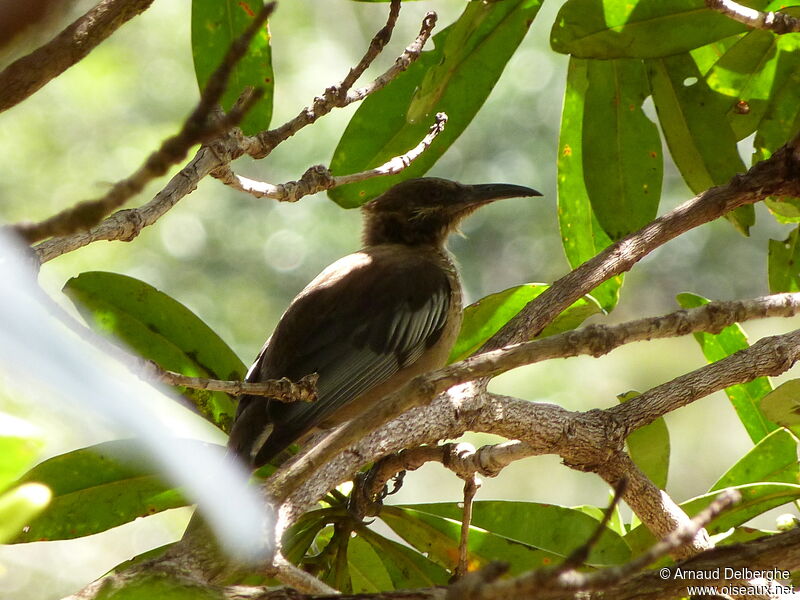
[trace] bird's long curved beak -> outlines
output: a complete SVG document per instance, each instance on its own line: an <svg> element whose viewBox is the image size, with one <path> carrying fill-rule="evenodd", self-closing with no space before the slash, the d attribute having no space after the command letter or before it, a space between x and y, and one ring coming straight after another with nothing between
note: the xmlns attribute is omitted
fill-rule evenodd
<svg viewBox="0 0 800 600"><path fill-rule="evenodd" d="M464 186L467 188L466 201L469 204L480 204L487 203L492 201L507 198L524 197L543 196L540 192L534 189L514 184L496 183L489 184L479 184Z"/></svg>

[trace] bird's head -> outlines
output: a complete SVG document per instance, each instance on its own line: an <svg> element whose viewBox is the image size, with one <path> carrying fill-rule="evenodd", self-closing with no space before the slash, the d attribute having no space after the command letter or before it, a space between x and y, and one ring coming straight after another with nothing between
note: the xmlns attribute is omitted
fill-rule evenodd
<svg viewBox="0 0 800 600"><path fill-rule="evenodd" d="M411 245L427 244L440 245L444 243L448 235L457 228L460 222L479 207L499 199L517 197L542 196L538 191L522 186L510 184L487 184L467 185L440 178L418 178L404 181L394 186L362 207L364 215L364 245L395 243Z"/></svg>

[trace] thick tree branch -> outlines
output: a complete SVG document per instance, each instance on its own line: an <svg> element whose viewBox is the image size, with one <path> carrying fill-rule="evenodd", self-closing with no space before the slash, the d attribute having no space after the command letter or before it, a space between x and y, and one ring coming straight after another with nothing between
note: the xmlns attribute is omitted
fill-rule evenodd
<svg viewBox="0 0 800 600"><path fill-rule="evenodd" d="M0 72L0 112L5 110L21 102L67 69L81 60L94 48L126 22L148 8L154 0L103 0L70 25L49 42L31 53L15 61Z"/></svg>
<svg viewBox="0 0 800 600"><path fill-rule="evenodd" d="M595 344L596 333L592 327L477 355L434 372L417 377L404 387L332 433L299 459L283 468L270 479L282 500L327 460L361 438L377 424L386 423L411 408L424 405L453 386L481 378L492 377L513 368L541 360L581 353L602 354L614 345ZM736 368L741 353L693 372L656 389L655 397L663 399L643 415L630 417L636 425L621 431L618 438L624 439L631 431L680 406L733 384L751 380L759 375L770 375L785 371L800 355L800 346L793 352L789 346L796 341L793 334L775 337L772 346L759 343L745 356L752 359L744 366ZM731 323L742 316L738 306L729 305L728 320L717 321L712 315L726 313L724 309L719 312L720 304L715 303L687 311L681 311L653 320L658 323L673 323L668 327L649 327L644 320L636 321L632 328L627 324L604 328L610 340L616 339L614 332L627 332L618 339L650 339L679 331L683 334L701 330L713 320L712 330L718 331L723 322ZM751 314L762 314L768 305L779 311L784 310L783 299L788 299L788 306L796 305L797 297L788 298L781 295L777 302L765 298L751 302L759 308ZM651 391L614 409L618 410L627 407L628 414L650 405ZM774 349L772 354L755 359L755 353ZM693 386L680 391L676 388L685 384L685 378L689 378ZM506 437L524 439L525 435L510 434L495 431ZM789 308L793 315L796 308Z"/></svg>
<svg viewBox="0 0 800 600"><path fill-rule="evenodd" d="M275 3L269 3L262 8L242 35L230 46L222 62L212 74L196 106L177 134L165 140L132 175L114 184L108 192L98 199L82 202L38 223L20 224L12 228L27 242L32 243L51 236L61 236L93 227L112 211L118 208L143 189L147 183L165 174L170 167L183 160L191 147L198 143L205 142L236 125L263 92L251 89L228 114L217 118L212 118L212 114L225 90L233 68L246 53L251 41L275 9Z"/></svg>
<svg viewBox="0 0 800 600"><path fill-rule="evenodd" d="M427 149L444 129L448 116L444 113L437 113L435 122L419 144L404 154L394 157L379 167L367 171L346 175L334 176L329 169L321 165L311 166L299 180L276 185L247 178L234 173L226 164L210 174L233 188L259 198L266 197L280 201L295 202L303 197L343 185L353 183L380 176L397 174L406 168Z"/></svg>
<svg viewBox="0 0 800 600"><path fill-rule="evenodd" d="M772 31L777 34L783 34L795 32L800 32L800 19L781 12L764 12L750 8L732 0L706 0L706 5L710 8L719 12L734 20L752 28Z"/></svg>

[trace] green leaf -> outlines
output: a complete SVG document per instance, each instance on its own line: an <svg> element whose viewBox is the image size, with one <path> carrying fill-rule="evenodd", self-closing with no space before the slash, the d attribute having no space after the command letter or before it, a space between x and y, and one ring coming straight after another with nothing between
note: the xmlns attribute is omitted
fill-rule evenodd
<svg viewBox="0 0 800 600"><path fill-rule="evenodd" d="M572 58L569 62L560 133L558 160L558 212L560 232L565 253L571 267L575 268L596 255L612 243L610 239L598 222L591 205L584 180L583 159L583 128L585 108L584 98L588 87L588 61ZM606 281L592 291L592 295L600 304L605 311L610 312L617 305L624 275L617 275Z"/></svg>
<svg viewBox="0 0 800 600"><path fill-rule="evenodd" d="M562 556L568 555L588 540L598 526L598 521L581 510L555 505L530 502L500 501L478 501L473 504L472 526L513 541ZM587 564L597 565L621 564L627 561L630 556L628 548L619 535L608 529L592 549ZM463 511L456 503L431 503L404 506L408 509L459 522ZM553 523L559 524L554 528Z"/></svg>
<svg viewBox="0 0 800 600"><path fill-rule="evenodd" d="M390 576L395 589L409 589L447 585L450 575L447 571L415 550L379 535L364 527L358 529L359 537L371 544L378 554Z"/></svg>
<svg viewBox="0 0 800 600"><path fill-rule="evenodd" d="M611 239L617 240L649 223L656 216L661 193L663 170L660 138L656 125L647 118L642 109L643 102L650 92L645 70L640 60L615 60L611 61L589 61L587 73L588 86L584 98L583 143L582 147L584 180L592 208L600 224Z"/></svg>
<svg viewBox="0 0 800 600"><path fill-rule="evenodd" d="M800 433L800 380L794 379L785 382L764 396L760 403L760 407L765 416L781 426L791 428L796 434Z"/></svg>
<svg viewBox="0 0 800 600"><path fill-rule="evenodd" d="M800 246L798 246L798 237L800 233L800 226L793 230L784 241L770 239L768 245L769 249L768 256L768 277L770 292L775 293L800 291Z"/></svg>
<svg viewBox="0 0 800 600"><path fill-rule="evenodd" d="M620 2L616 0L569 0L561 7L552 29L550 40L553 50L578 57L607 59L624 57L645 58L669 56L702 46L746 30L745 26L706 7L704 0L633 0L629 2ZM746 3L757 8L766 5L765 1Z"/></svg>
<svg viewBox="0 0 800 600"><path fill-rule="evenodd" d="M800 497L800 485L781 483L756 483L731 487L742 494L742 501L724 512L708 525L706 529L711 536L741 525L751 519L772 509L796 500ZM644 525L639 525L628 534L625 538L635 555L649 547L656 541ZM715 500L720 492L714 491L689 500L680 504L681 508L691 517L695 516Z"/></svg>
<svg viewBox="0 0 800 600"><path fill-rule="evenodd" d="M304 514L290 527L286 531L282 539L282 552L285 558L294 564L299 564L311 546L319 532L330 523L331 510L319 509Z"/></svg>
<svg viewBox="0 0 800 600"><path fill-rule="evenodd" d="M449 362L455 362L471 355L513 318L531 301L550 286L543 284L524 284L485 297L465 308L459 336L451 352ZM596 300L588 295L575 302L563 312L534 339L538 339L576 328L587 318L602 311Z"/></svg>
<svg viewBox="0 0 800 600"><path fill-rule="evenodd" d="M458 563L460 532L461 524L460 519L446 519L418 510L406 507L384 506L381 510L380 517L393 531L413 547L444 568L453 571ZM468 549L470 570L484 566L492 561L500 560L510 563L509 573L514 575L558 561L561 557L555 554L537 549L530 545L488 532L474 526L470 528Z"/></svg>
<svg viewBox="0 0 800 600"><path fill-rule="evenodd" d="M733 175L746 169L736 147L736 137L725 115L731 102L726 97L711 90L691 56L687 54L647 61L648 74L658 117L673 159L689 188L696 194L716 185L726 183ZM755 219L752 204L740 208L725 216L746 236Z"/></svg>
<svg viewBox="0 0 800 600"><path fill-rule="evenodd" d="M767 377L759 377L750 382L731 386L724 390L753 442L757 442L779 426L767 418L759 408L760 400L773 389ZM738 323L725 328L720 334L698 333L694 334L708 362L715 362L749 346L745 333ZM709 300L698 295L690 293L682 293L677 296L677 301L682 308L693 308L707 304Z"/></svg>
<svg viewBox="0 0 800 600"><path fill-rule="evenodd" d="M434 112L445 112L449 117L446 129L422 155L398 175L370 179L366 181L335 188L329 191L330 198L345 208L359 206L402 180L423 175L461 134L481 107L499 78L506 64L524 37L541 4L541 0L507 0L502 2L470 2L459 20L432 38L436 49L424 52L408 70L380 91L367 97L353 116L337 147L331 162L331 171L337 175L357 172L376 167L416 146L425 135L433 120Z"/></svg>
<svg viewBox="0 0 800 600"><path fill-rule="evenodd" d="M196 77L200 91L204 89L211 75L220 64L231 45L247 28L264 4L259 0L192 0L191 33L192 52ZM270 36L267 24L252 39L247 52L234 68L221 102L224 109L228 111L248 86L264 90L264 94L245 116L240 125L245 134L252 135L268 128L272 116L274 79L271 57Z"/></svg>
<svg viewBox="0 0 800 600"><path fill-rule="evenodd" d="M779 89L790 75L789 63L796 67L797 62L792 56L797 45L798 34L788 34L796 39L791 40L792 47L788 53L780 47L787 45L787 40L779 41L786 36L777 36L771 32L760 30L753 30L737 41L711 68L705 76L710 89L726 97L728 106L726 115L737 140L743 139L755 131L766 110L774 89Z"/></svg>
<svg viewBox="0 0 800 600"><path fill-rule="evenodd" d="M395 589L393 582L382 560L372 545L360 537L350 539L347 549L347 559L353 593L375 593L383 591L390 591Z"/></svg>
<svg viewBox="0 0 800 600"><path fill-rule="evenodd" d="M201 584L191 582L186 578L179 579L171 575L160 573L145 572L138 575L120 584L111 580L108 585L102 586L96 596L97 600L224 600L225 596L220 591Z"/></svg>
<svg viewBox="0 0 800 600"><path fill-rule="evenodd" d="M794 435L785 429L779 429L772 432L764 438L732 467L710 488L710 492L740 485L761 482L798 483L798 464L797 460L798 440ZM767 398L779 391L775 390L762 401L762 408ZM800 381L795 380L796 390L800 385Z"/></svg>
<svg viewBox="0 0 800 600"><path fill-rule="evenodd" d="M36 483L26 483L10 490L0 495L0 543L9 543L27 523L34 519L46 509L52 497L50 490L46 486Z"/></svg>
<svg viewBox="0 0 800 600"><path fill-rule="evenodd" d="M100 444L51 458L34 467L20 479L20 483L42 483L52 490L52 500L46 510L28 525L12 542L16 543L46 540L71 539L100 532L144 516L188 504L178 491L167 485L156 476L148 455L134 440L120 440ZM201 442L185 440L186 452L192 452Z"/></svg>
<svg viewBox="0 0 800 600"><path fill-rule="evenodd" d="M668 479L670 450L670 441L669 432L665 421L662 416L651 423L632 432L626 440L629 453L634 462L650 479L659 489L666 489ZM640 395L640 392L629 392L618 396L618 400L622 403Z"/></svg>
<svg viewBox="0 0 800 600"><path fill-rule="evenodd" d="M777 43L780 61L777 71L786 72L786 76L775 82L771 92L769 104L759 124L754 143L753 163L766 159L778 148L787 142L800 128L800 52L798 48L798 38L800 34L789 34L779 36Z"/></svg>
<svg viewBox="0 0 800 600"><path fill-rule="evenodd" d="M18 478L34 463L44 444L32 426L21 420L11 416L0 413L0 491L5 489ZM13 431L15 435L7 435Z"/></svg>
<svg viewBox="0 0 800 600"><path fill-rule="evenodd" d="M163 368L191 376L209 377L225 380L242 380L246 371L244 364L218 335L185 306L146 283L127 276L104 272L86 272L68 281L63 289L87 321L99 330L111 334L121 340L136 353L155 362ZM198 408L202 415L227 432L235 414L235 405L231 397L224 393L178 388L179 392Z"/></svg>

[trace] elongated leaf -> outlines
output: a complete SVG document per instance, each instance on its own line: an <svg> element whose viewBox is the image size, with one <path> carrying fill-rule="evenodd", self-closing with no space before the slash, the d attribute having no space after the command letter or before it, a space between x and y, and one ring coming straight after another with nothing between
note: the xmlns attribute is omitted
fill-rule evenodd
<svg viewBox="0 0 800 600"><path fill-rule="evenodd" d="M192 0L192 52L199 89L204 89L211 75L219 65L230 46L248 27L256 13L262 9L262 0ZM265 90L262 97L245 116L240 126L245 134L251 135L268 128L272 115L274 80L272 65L269 28L265 25L252 41L245 56L239 61L232 71L227 88L221 102L224 109L229 110L248 86Z"/></svg>
<svg viewBox="0 0 800 600"><path fill-rule="evenodd" d="M597 58L604 59L626 57L647 58L669 56L702 46L746 30L744 26L706 7L704 0L642 0L627 2L619 2L615 0L569 0L561 8L552 29L550 39L553 50L583 58ZM758 8L766 5L765 0L747 3Z"/></svg>
<svg viewBox="0 0 800 600"><path fill-rule="evenodd" d="M394 584L381 558L371 544L359 537L355 537L348 542L347 557L352 589L353 593L372 593L394 590Z"/></svg>
<svg viewBox="0 0 800 600"><path fill-rule="evenodd" d="M94 534L147 515L187 504L178 491L165 484L154 474L155 470L138 444L130 439L103 443L51 458L37 465L20 479L20 483L42 483L52 490L52 500L46 510L26 527L12 542L18 543L45 540L68 539ZM186 440L187 452L203 443Z"/></svg>
<svg viewBox="0 0 800 600"><path fill-rule="evenodd" d="M631 458L636 464L650 479L657 486L661 489L666 489L668 479L670 452L670 441L669 432L665 421L662 416L651 423L632 432L625 441ZM641 395L637 392L629 392L618 397L621 403Z"/></svg>
<svg viewBox="0 0 800 600"><path fill-rule="evenodd" d="M11 483L22 475L35 461L44 444L38 435L34 435L34 429L22 421L9 416L0 414L0 459L0 492L7 488ZM6 432L10 433L14 425L20 429L27 428L27 431L20 431L20 435L5 435Z"/></svg>
<svg viewBox="0 0 800 600"><path fill-rule="evenodd" d="M785 241L769 240L768 271L769 288L772 293L793 292L800 290L800 248L798 244L798 237L800 233L800 228L794 228Z"/></svg>
<svg viewBox="0 0 800 600"><path fill-rule="evenodd" d="M488 532L563 556L568 555L588 540L597 528L598 521L581 510L551 504L511 501L478 501L473 504L472 525ZM591 551L586 563L594 565L622 564L630 558L629 550L623 540L612 530L607 530ZM456 503L429 503L425 504L406 505L406 508L456 521L461 520L462 510Z"/></svg>
<svg viewBox="0 0 800 600"><path fill-rule="evenodd" d="M36 483L26 483L0 494L0 543L9 543L27 523L34 519L46 509L52 497L50 490L46 486Z"/></svg>
<svg viewBox="0 0 800 600"><path fill-rule="evenodd" d="M798 483L798 464L797 460L798 440L794 435L785 429L779 429L772 432L764 438L721 477L709 490L711 492L739 485L762 482ZM769 395L765 399L774 394L779 390L776 390Z"/></svg>
<svg viewBox="0 0 800 600"><path fill-rule="evenodd" d="M784 427L790 428L796 435L800 434L800 380L794 379L785 382L772 391L765 395L760 404L760 408L767 418Z"/></svg>
<svg viewBox="0 0 800 600"><path fill-rule="evenodd" d="M611 239L617 240L647 224L656 216L660 198L663 173L660 136L656 127L643 113L642 104L650 92L645 70L640 60L614 60L610 61L592 61L588 63L583 129L583 170L586 187L592 208L600 224Z"/></svg>
<svg viewBox="0 0 800 600"><path fill-rule="evenodd" d="M320 509L307 512L295 522L284 534L282 542L282 551L287 560L295 564L299 564L304 555L306 554L318 533L330 523L329 518L332 511L325 509Z"/></svg>
<svg viewBox="0 0 800 600"><path fill-rule="evenodd" d="M767 377L759 377L748 383L731 386L724 390L753 442L758 442L778 426L767 418L759 408L760 400L773 389ZM693 334L709 363L717 361L749 346L746 336L740 325L735 324L725 328L720 334L697 333ZM682 293L677 296L678 303L684 308L693 308L707 304L709 300L698 295L689 293Z"/></svg>
<svg viewBox="0 0 800 600"><path fill-rule="evenodd" d="M524 284L487 296L465 308L461 330L448 362L454 362L470 356L514 317L531 301L550 286L543 284ZM534 339L538 339L576 328L587 318L602 311L596 300L590 296L586 296L574 303L562 313Z"/></svg>
<svg viewBox="0 0 800 600"><path fill-rule="evenodd" d="M766 110L774 89L780 88L790 73L786 68L791 60L784 60L783 51L779 49L779 36L763 30L753 30L737 41L711 68L705 76L710 89L726 97L729 105L726 114L727 119L731 126L737 140L743 139L754 132Z"/></svg>
<svg viewBox="0 0 800 600"><path fill-rule="evenodd" d="M598 222L591 205L584 180L583 159L583 128L585 108L585 96L588 85L588 63L584 60L571 58L569 62L560 133L558 161L558 212L560 232L565 253L570 265L574 268L593 257L612 243L610 239ZM617 305L624 275L617 275L594 289L592 295L606 312L610 312Z"/></svg>
<svg viewBox="0 0 800 600"><path fill-rule="evenodd" d="M190 582L189 578L178 578L172 575L149 571L137 575L132 579L126 580L124 585L120 586L111 585L105 586L98 593L96 600L224 600L225 596L219 591L213 588Z"/></svg>
<svg viewBox="0 0 800 600"><path fill-rule="evenodd" d="M358 536L369 543L377 552L390 576L395 589L409 589L445 585L451 576L447 571L415 550L379 535L366 528L358 528Z"/></svg>
<svg viewBox="0 0 800 600"><path fill-rule="evenodd" d="M725 114L730 105L730 100L710 89L690 55L684 54L667 58L648 61L647 66L656 109L671 155L689 188L696 194L714 186L725 183L734 175L745 170L736 145L736 138ZM755 219L753 206L747 205L736 210L727 217L746 236Z"/></svg>
<svg viewBox="0 0 800 600"><path fill-rule="evenodd" d="M379 517L398 535L413 547L444 568L453 571L458 563L460 531L460 519L447 519L413 509L393 506L384 506ZM510 566L509 572L513 575L553 563L561 558L556 554L537 549L530 545L488 532L476 527L471 527L468 546L470 571L481 567L496 559L508 562Z"/></svg>
<svg viewBox="0 0 800 600"><path fill-rule="evenodd" d="M707 531L713 535L723 532L731 528L736 527L769 510L796 500L800 497L800 485L781 483L756 483L732 487L742 493L742 502L724 512L706 527ZM640 525L624 537L634 554L643 551L656 541L644 525ZM719 495L719 491L714 491L681 503L681 507L690 517L694 516L704 509Z"/></svg>
<svg viewBox="0 0 800 600"><path fill-rule="evenodd" d="M770 102L759 124L754 143L753 163L767 158L779 147L788 141L800 128L800 51L798 51L798 34L790 34L778 37L777 46L779 52L777 72L788 74L783 78L779 78L771 91Z"/></svg>
<svg viewBox="0 0 800 600"><path fill-rule="evenodd" d="M242 362L222 339L185 306L149 285L133 278L118 274L102 272L87 272L69 280L63 289L86 319L97 329L114 335L143 357L153 360L162 368L193 376L210 377L226 380L241 380L246 371ZM227 432L235 413L235 407L231 398L225 393L177 388L208 419Z"/></svg>
<svg viewBox="0 0 800 600"><path fill-rule="evenodd" d="M416 146L426 133L436 112L446 112L449 118L447 126L431 146L408 168L398 175L371 179L363 182L335 188L329 191L329 196L344 208L359 206L400 181L424 174L461 134L483 104L500 76L506 64L525 35L541 4L541 0L507 0L502 2L471 2L457 21L432 39L436 49L427 51L403 74L380 91L368 97L361 105L351 120L337 147L331 162L331 170L336 174L346 174L373 168Z"/></svg>

